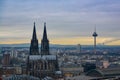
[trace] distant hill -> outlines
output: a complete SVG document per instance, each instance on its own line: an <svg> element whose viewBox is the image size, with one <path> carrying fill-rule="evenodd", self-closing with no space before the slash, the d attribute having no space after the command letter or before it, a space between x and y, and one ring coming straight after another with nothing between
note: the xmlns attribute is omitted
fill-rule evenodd
<svg viewBox="0 0 120 80"><path fill-rule="evenodd" d="M0 44L0 47L30 47L30 43L24 43L22 44ZM54 44L50 44L50 47L77 47L77 45L66 45ZM120 47L120 46L117 46L113 45L115 46L105 45L97 45L97 47L105 47L103 48L108 47ZM93 45L82 45L81 44L82 48L89 47L93 48ZM41 45L42 44L39 44L39 48Z"/></svg>
<svg viewBox="0 0 120 80"><path fill-rule="evenodd" d="M30 47L30 44L29 43L26 43L22 44L0 44L0 47ZM75 47L77 45L64 45L54 44L50 44L50 47ZM42 44L39 44L39 48L41 45Z"/></svg>
<svg viewBox="0 0 120 80"><path fill-rule="evenodd" d="M26 44L0 44L0 47L29 47L31 45L28 43L24 43Z"/></svg>

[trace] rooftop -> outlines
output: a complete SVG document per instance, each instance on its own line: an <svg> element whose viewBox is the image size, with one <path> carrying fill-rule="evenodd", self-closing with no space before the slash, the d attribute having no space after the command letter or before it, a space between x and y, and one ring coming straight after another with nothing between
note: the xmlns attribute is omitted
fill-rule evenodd
<svg viewBox="0 0 120 80"><path fill-rule="evenodd" d="M56 55L42 55L44 56L38 55L30 55L29 58L31 60L37 60L41 59L42 60L56 60L56 58L57 60Z"/></svg>

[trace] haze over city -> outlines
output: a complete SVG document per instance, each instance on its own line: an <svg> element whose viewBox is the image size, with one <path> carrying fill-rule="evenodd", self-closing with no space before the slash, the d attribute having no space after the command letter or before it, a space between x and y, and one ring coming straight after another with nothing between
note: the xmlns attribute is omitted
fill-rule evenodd
<svg viewBox="0 0 120 80"><path fill-rule="evenodd" d="M1 38L0 44L12 44L29 43L32 35L33 26L34 20L36 23L36 29L38 39L41 40L43 31L44 22L46 22L46 26L47 28L50 41L50 43L55 44L79 44L79 43L83 45L91 45L93 44L93 40L92 33L93 35L95 24L96 26L98 35L97 39L97 43L102 43L110 40L119 39L120 29L120 2L119 0L0 0L0 40ZM120 45L120 41L118 40L119 41L112 42L106 45Z"/></svg>
<svg viewBox="0 0 120 80"><path fill-rule="evenodd" d="M0 80L120 80L120 21L120 0L0 0Z"/></svg>

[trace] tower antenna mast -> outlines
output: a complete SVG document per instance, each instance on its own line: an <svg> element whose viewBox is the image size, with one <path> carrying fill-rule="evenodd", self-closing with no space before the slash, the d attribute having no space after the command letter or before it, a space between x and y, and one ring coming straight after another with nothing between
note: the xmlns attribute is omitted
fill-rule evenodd
<svg viewBox="0 0 120 80"><path fill-rule="evenodd" d="M94 52L96 55L96 38L98 35L96 32L96 26L95 24L94 32L92 36L94 37Z"/></svg>

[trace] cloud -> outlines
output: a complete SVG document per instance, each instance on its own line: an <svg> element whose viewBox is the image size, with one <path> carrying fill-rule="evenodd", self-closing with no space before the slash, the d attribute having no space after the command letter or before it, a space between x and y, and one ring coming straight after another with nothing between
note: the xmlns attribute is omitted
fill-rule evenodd
<svg viewBox="0 0 120 80"><path fill-rule="evenodd" d="M113 37L118 38L120 33L119 31L120 29L119 25L120 25L119 20L120 22L120 1L118 0L93 0L10 0L2 0L2 5L0 5L0 11L2 12L0 16L0 34L2 40L3 37L15 38L16 36L22 38L24 34L24 38L29 39L31 38L32 31L33 27L33 23L34 21L36 22L37 32L39 37L37 38L41 38L43 30L43 22L47 22L47 26L49 38L53 38L58 37L56 38L73 37L92 37L92 32L93 34L95 23L97 27L97 31L99 35L99 37Z"/></svg>

